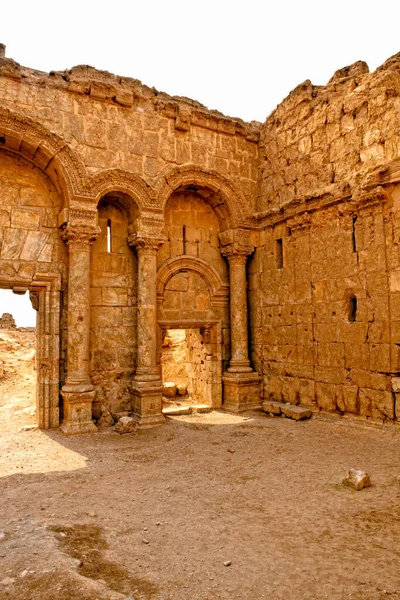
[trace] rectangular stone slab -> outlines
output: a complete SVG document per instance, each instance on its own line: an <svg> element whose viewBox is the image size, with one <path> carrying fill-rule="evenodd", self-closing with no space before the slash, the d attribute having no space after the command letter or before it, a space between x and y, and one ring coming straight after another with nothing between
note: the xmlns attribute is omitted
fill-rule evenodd
<svg viewBox="0 0 400 600"><path fill-rule="evenodd" d="M282 412L282 407L286 406L286 404L282 403L266 401L262 404L263 411L267 413L271 413L275 415L280 415Z"/></svg>
<svg viewBox="0 0 400 600"><path fill-rule="evenodd" d="M179 407L170 407L164 408L161 413L165 416L174 416L186 414L190 414L192 411L191 407L187 406L183 406Z"/></svg>
<svg viewBox="0 0 400 600"><path fill-rule="evenodd" d="M307 419L312 416L312 411L309 409L297 406L287 404L282 406L282 413L286 416L293 419L298 420Z"/></svg>

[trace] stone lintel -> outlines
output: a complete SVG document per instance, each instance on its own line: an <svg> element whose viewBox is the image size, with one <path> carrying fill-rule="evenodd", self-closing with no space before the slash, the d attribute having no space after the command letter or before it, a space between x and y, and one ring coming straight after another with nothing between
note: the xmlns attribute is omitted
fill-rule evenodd
<svg viewBox="0 0 400 600"><path fill-rule="evenodd" d="M250 373L225 373L223 377L223 409L232 412L242 412L247 410L258 409L262 408L261 389L260 391L261 377L255 372Z"/></svg>
<svg viewBox="0 0 400 600"><path fill-rule="evenodd" d="M147 428L156 426L165 423L165 418L162 413L162 383L160 379L156 382L144 382L132 381L132 401L133 417L141 428Z"/></svg>
<svg viewBox="0 0 400 600"><path fill-rule="evenodd" d="M85 433L92 433L98 430L92 420L92 404L95 396L95 392L92 386L71 386L64 386L61 392L64 402L63 406L64 418L60 428L65 435L69 435Z"/></svg>

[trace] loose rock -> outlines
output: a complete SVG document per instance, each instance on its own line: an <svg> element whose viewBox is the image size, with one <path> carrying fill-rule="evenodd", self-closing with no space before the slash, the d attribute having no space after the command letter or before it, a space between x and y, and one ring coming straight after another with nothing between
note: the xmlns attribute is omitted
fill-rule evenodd
<svg viewBox="0 0 400 600"><path fill-rule="evenodd" d="M352 468L346 475L342 482L342 484L358 491L366 487L371 487L371 482L369 474L367 472Z"/></svg>
<svg viewBox="0 0 400 600"><path fill-rule="evenodd" d="M123 434L135 432L138 427L138 426L135 420L131 417L121 417L118 422L115 426L114 430L122 435Z"/></svg>

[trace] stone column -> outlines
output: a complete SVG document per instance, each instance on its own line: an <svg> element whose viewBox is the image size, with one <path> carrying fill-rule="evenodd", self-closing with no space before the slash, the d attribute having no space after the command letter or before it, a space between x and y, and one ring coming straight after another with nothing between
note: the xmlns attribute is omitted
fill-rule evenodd
<svg viewBox="0 0 400 600"><path fill-rule="evenodd" d="M157 270L157 251L164 241L163 236L145 237L139 234L133 234L129 239L129 243L136 248L138 256L138 302L137 325L137 339L138 343L137 354L137 368L133 383L133 416L140 426L145 427L155 426L165 421L162 412L162 383L157 365L157 297L156 292Z"/></svg>
<svg viewBox="0 0 400 600"><path fill-rule="evenodd" d="M230 365L223 377L224 393L223 409L239 412L261 407L260 382L262 378L251 368L248 349L248 322L246 265L247 257L254 251L254 247L249 243L247 232L242 230L229 230L219 235L222 246L221 252L229 260L230 290L230 324L231 356Z"/></svg>
<svg viewBox="0 0 400 600"><path fill-rule="evenodd" d="M98 431L92 420L92 405L95 394L94 388L90 380L89 371L90 306L90 256L91 246L97 237L100 231L97 226L80 227L67 225L61 232L61 236L67 243L69 251L68 303L67 369L66 381L61 392L64 401L63 408L63 421L60 429L66 434L84 433Z"/></svg>

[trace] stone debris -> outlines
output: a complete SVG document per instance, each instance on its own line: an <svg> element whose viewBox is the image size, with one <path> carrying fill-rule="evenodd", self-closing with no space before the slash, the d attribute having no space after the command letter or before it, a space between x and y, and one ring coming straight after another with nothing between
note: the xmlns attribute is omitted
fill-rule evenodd
<svg viewBox="0 0 400 600"><path fill-rule="evenodd" d="M312 417L312 411L309 409L294 405L287 404L282 407L282 412L285 416L293 419L297 421L299 420L308 419Z"/></svg>
<svg viewBox="0 0 400 600"><path fill-rule="evenodd" d="M167 397L168 398L174 398L177 394L178 389L176 384L172 382L167 382L163 383L163 395Z"/></svg>
<svg viewBox="0 0 400 600"><path fill-rule="evenodd" d="M281 415L282 411L282 407L286 405L283 403L274 402L270 401L264 401L262 405L263 410L267 413L273 415L277 415L277 416Z"/></svg>
<svg viewBox="0 0 400 600"><path fill-rule="evenodd" d="M132 433L136 431L138 427L137 423L133 417L121 417L117 423L114 428L114 430L122 435L123 434Z"/></svg>
<svg viewBox="0 0 400 600"><path fill-rule="evenodd" d="M312 414L311 409L287 403L283 403L267 401L262 403L262 407L264 411L272 416L282 416L286 417L291 418L297 421L311 418Z"/></svg>
<svg viewBox="0 0 400 600"><path fill-rule="evenodd" d="M105 411L107 412L103 412L100 418L97 423L97 427L101 429L104 428L111 427L115 425L115 421L110 411Z"/></svg>
<svg viewBox="0 0 400 600"><path fill-rule="evenodd" d="M185 396L187 393L187 386L185 385L178 385L177 388L177 392L179 396Z"/></svg>
<svg viewBox="0 0 400 600"><path fill-rule="evenodd" d="M187 414L191 414L192 410L192 407L188 406L168 406L162 409L162 414L165 416L175 416Z"/></svg>
<svg viewBox="0 0 400 600"><path fill-rule="evenodd" d="M207 413L211 412L212 408L212 407L205 404L198 404L191 407L193 413Z"/></svg>
<svg viewBox="0 0 400 600"><path fill-rule="evenodd" d="M231 565L232 564L230 560L226 560L228 561L224 561L224 563L223 563L225 567L227 567Z"/></svg>
<svg viewBox="0 0 400 600"><path fill-rule="evenodd" d="M343 486L349 487L358 491L366 487L372 486L369 474L367 472L353 468L352 467L346 475L342 482Z"/></svg>

